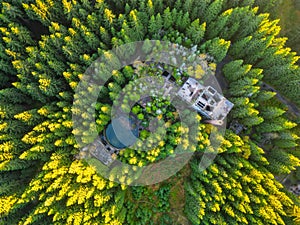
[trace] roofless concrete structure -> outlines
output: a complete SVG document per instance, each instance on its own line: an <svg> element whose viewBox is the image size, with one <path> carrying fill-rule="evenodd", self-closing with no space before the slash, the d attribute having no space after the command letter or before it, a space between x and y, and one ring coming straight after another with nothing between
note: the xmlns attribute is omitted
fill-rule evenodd
<svg viewBox="0 0 300 225"><path fill-rule="evenodd" d="M205 122L215 125L222 125L224 120L234 105L222 95L216 91L213 87L203 85L194 78L189 77L180 88L174 88L176 80L171 73L163 69L163 67L157 67L162 71L162 75L164 78L164 85L160 88L164 88L164 95L172 95L180 97L184 101L193 109L195 110L203 116ZM132 119L120 118L113 119L109 125L104 129L102 133L94 142L83 148L82 152L88 152L88 154L96 158L104 164L108 166L113 163L114 159L112 156L118 154L120 150L130 146L135 142L139 135L139 131L135 124L138 121ZM139 67L145 64L138 64ZM114 122L114 129L112 125Z"/></svg>
<svg viewBox="0 0 300 225"><path fill-rule="evenodd" d="M185 101L191 105L191 107L201 114L209 120L223 121L226 117L232 108L233 108L234 104L229 101L223 96L216 91L213 87L209 86L204 86L196 80L192 78L188 78L187 80L179 90L177 94Z"/></svg>

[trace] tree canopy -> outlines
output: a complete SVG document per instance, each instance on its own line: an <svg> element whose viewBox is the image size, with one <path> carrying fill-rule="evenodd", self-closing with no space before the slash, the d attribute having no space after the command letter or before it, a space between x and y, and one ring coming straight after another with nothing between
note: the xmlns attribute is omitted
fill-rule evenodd
<svg viewBox="0 0 300 225"><path fill-rule="evenodd" d="M299 58L291 49L285 46L286 38L279 37L280 28L277 20L270 20L268 13L259 13L258 5L261 1L203 0L136 0L128 1L110 0L78 1L24 0L3 0L0 4L0 199L0 224L111 224L181 224L181 216L194 224L296 224L293 218L298 216L290 211L298 210L299 200L291 194L277 181L276 177L289 174L299 166L299 121L287 113L287 107L278 100L274 91L265 88L264 84L270 85L279 93L300 107L300 70L296 63ZM90 136L73 127L72 112L84 119L88 113L72 108L75 90L87 68L98 58L114 47L127 43L146 40L164 40L189 48L195 48L198 55L206 54L209 67L216 69L216 77L224 83L224 96L234 103L234 107L228 116L228 124L236 122L244 128L241 132L227 129L221 146L215 149L219 154L211 165L201 173L198 166L204 151L208 147L211 125L200 123L196 148L184 141L186 149L195 153L185 170L191 170L185 173L179 172L173 178L155 186L139 187L126 186L131 182L125 179L123 184L115 183L100 176L94 167L75 157L80 151L74 135L82 134L84 142L90 142ZM160 107L168 103L155 98L152 105L142 109L137 106L130 109L146 127L149 115L159 116L162 112L168 120L167 136L151 136L145 131L141 136L150 143L157 143L158 147L147 152L126 149L117 157L130 165L140 166L152 163L173 154L173 149L184 140L180 135L189 132L187 128L178 124L180 119L172 107ZM109 122L112 102L116 100L120 91L136 77L133 66L126 66L118 71L114 71L109 82L102 86L94 112L98 132L102 131ZM174 200L179 192L174 194L172 187L174 180L181 180L185 201L181 213L174 213Z"/></svg>

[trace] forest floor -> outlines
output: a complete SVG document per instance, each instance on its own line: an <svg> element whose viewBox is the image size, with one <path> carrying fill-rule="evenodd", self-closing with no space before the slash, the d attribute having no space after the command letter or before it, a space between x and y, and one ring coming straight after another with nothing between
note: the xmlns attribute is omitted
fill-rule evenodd
<svg viewBox="0 0 300 225"><path fill-rule="evenodd" d="M300 117L300 109L292 102L288 100L277 91L271 86L269 84L263 83L263 89L265 89L269 91L275 91L276 93L276 98L282 103L288 107L288 113L291 113L289 114L294 115Z"/></svg>
<svg viewBox="0 0 300 225"><path fill-rule="evenodd" d="M271 12L271 18L274 19L280 19L279 25L281 26L281 31L280 35L288 37L287 45L292 48L292 50L297 52L299 56L300 54L300 25L299 27L300 21L300 0L281 0L274 8ZM297 62L300 64L300 61Z"/></svg>
<svg viewBox="0 0 300 225"><path fill-rule="evenodd" d="M169 214L172 219L174 225L188 225L190 224L184 213L185 197L184 182L185 184L186 179L190 176L191 170L188 164L180 171L178 176L171 177L168 182L173 184L173 187L171 188L170 195L170 206L171 210Z"/></svg>

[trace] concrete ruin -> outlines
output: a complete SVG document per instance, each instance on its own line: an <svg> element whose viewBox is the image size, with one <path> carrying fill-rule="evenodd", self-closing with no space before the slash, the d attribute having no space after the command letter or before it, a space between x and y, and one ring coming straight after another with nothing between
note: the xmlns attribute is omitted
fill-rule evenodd
<svg viewBox="0 0 300 225"><path fill-rule="evenodd" d="M187 80L179 90L177 94L193 108L207 119L210 120L223 121L226 117L232 108L233 108L234 104L232 103L223 96L216 91L213 87L209 86L204 86L196 80L192 78L188 78Z"/></svg>
<svg viewBox="0 0 300 225"><path fill-rule="evenodd" d="M173 97L177 96L187 103L191 108L195 110L203 116L206 122L216 125L222 125L224 120L234 105L211 86L205 86L193 78L189 77L180 88L174 88L176 80L169 71L164 70L162 66L157 67L162 71L162 75L164 78L164 85L161 87L164 91L163 97L169 96ZM120 149L124 148L129 145L120 145L125 141L119 140L118 135L113 136L112 128L110 134L114 137L107 137L107 130L109 130L111 123L94 142L82 149L82 153L87 152L89 156L95 157L104 164L108 166L113 163L115 156L119 153ZM125 134L133 129L120 124L120 129L124 129ZM147 98L140 102L142 107L146 107L147 102ZM147 65L143 63L134 65L136 68ZM124 140L132 140L125 135ZM123 132L119 131L118 133L121 138Z"/></svg>

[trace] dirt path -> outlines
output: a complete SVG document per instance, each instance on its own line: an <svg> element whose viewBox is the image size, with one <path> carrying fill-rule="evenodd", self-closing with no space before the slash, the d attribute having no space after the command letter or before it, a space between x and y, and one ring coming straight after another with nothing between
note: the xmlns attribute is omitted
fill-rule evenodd
<svg viewBox="0 0 300 225"><path fill-rule="evenodd" d="M263 89L271 91L276 92L276 98L281 102L288 107L288 110L291 114L292 113L298 117L300 117L300 109L293 103L288 100L278 92L275 88L270 85L263 82L262 86L262 90ZM217 66L216 73L215 75L220 87L221 87L222 90L225 90L229 87L228 86L227 82L223 75L222 70L223 66L231 61L230 57L226 56Z"/></svg>
<svg viewBox="0 0 300 225"><path fill-rule="evenodd" d="M288 100L283 96L274 88L270 85L263 82L262 89L268 90L271 91L276 92L276 96L278 100L288 107L288 111L294 114L298 117L300 117L300 109L293 103Z"/></svg>

